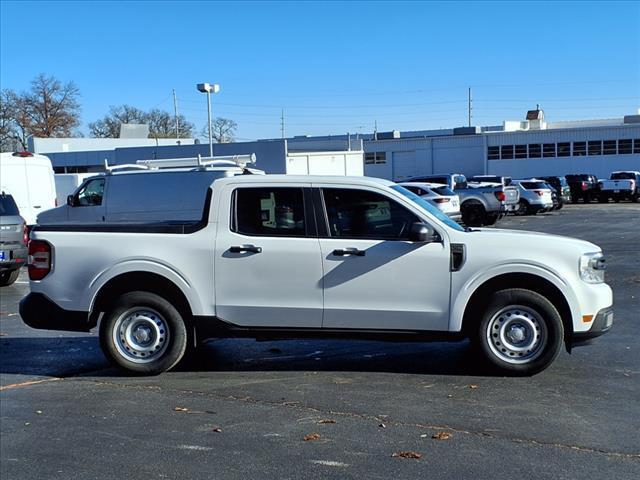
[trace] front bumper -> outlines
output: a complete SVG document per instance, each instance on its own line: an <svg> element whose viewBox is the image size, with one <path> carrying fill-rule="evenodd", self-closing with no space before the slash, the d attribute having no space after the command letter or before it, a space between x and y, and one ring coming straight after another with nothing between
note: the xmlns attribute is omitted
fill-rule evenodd
<svg viewBox="0 0 640 480"><path fill-rule="evenodd" d="M29 326L36 329L57 330L81 332L87 332L96 326L96 321L90 322L88 312L64 310L43 294L32 292L25 297L20 301L19 310L20 315L24 323Z"/></svg>
<svg viewBox="0 0 640 480"><path fill-rule="evenodd" d="M572 346L578 346L589 343L593 339L606 333L613 327L614 315L613 307L611 306L599 311L596 316L590 329L584 332L575 332L572 337Z"/></svg>

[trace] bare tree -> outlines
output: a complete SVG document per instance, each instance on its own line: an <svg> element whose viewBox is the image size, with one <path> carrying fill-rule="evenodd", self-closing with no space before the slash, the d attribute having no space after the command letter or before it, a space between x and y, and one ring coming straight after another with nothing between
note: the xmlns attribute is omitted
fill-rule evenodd
<svg viewBox="0 0 640 480"><path fill-rule="evenodd" d="M237 123L232 120L220 117L217 118L212 121L212 138L215 143L229 143L235 141L235 133L237 129ZM208 139L208 126L205 125L201 132L201 136Z"/></svg>
<svg viewBox="0 0 640 480"><path fill-rule="evenodd" d="M14 120L15 116L15 107L14 98L15 94L9 90L2 90L0 93L0 150L3 152L12 151L16 150L16 146L19 136L17 131L17 127Z"/></svg>
<svg viewBox="0 0 640 480"><path fill-rule="evenodd" d="M75 128L79 126L80 105L78 101L79 91L73 82L62 84L56 77L39 74L31 83L31 89L16 98L16 121L25 132L40 137L69 137L73 135Z"/></svg>
<svg viewBox="0 0 640 480"><path fill-rule="evenodd" d="M89 123L90 132L94 137L103 138L118 138L120 134L120 124L140 124L145 123L145 113L139 109L126 104L119 106L111 106L109 112L105 117L95 122Z"/></svg>
<svg viewBox="0 0 640 480"><path fill-rule="evenodd" d="M168 112L157 109L153 109L146 114L146 123L148 123L150 132L150 137L157 138L176 138L175 123L175 116ZM191 137L193 133L194 125L186 120L186 118L182 115L178 115L178 125L180 138L187 138Z"/></svg>
<svg viewBox="0 0 640 480"><path fill-rule="evenodd" d="M175 138L175 117L168 112L157 109L153 109L149 112L145 112L135 107L128 105L122 105L120 106L111 106L108 114L100 120L89 124L90 133L95 137L106 138L118 138L120 133L120 125L132 123L149 125L149 138ZM179 127L179 134L181 138L186 138L192 135L193 125L185 119L183 115L178 115Z"/></svg>

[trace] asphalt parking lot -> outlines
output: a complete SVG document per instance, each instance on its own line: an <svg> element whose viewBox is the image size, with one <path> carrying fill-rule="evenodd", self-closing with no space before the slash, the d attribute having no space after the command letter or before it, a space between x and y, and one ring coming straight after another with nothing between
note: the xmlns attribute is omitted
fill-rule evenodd
<svg viewBox="0 0 640 480"><path fill-rule="evenodd" d="M399 478L548 478L559 479L640 478L640 240L640 203L568 205L563 210L533 217L508 217L496 226L580 237L602 246L608 260L607 282L614 288L615 324L613 330L592 344L561 355L549 369L531 378L506 378L487 375L474 360L466 342L421 344L337 341L257 342L246 340L210 340L199 356L171 372L150 378L130 377L110 367L101 353L96 333L84 334L37 331L23 325L17 313L17 302L29 291L24 272L16 284L0 291L0 475L1 479L209 478L231 479L248 478ZM403 458L399 452L415 452L421 458Z"/></svg>

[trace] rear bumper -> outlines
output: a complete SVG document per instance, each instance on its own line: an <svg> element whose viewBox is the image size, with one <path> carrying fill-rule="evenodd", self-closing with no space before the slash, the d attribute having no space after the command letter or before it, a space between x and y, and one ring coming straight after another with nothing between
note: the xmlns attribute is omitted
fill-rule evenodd
<svg viewBox="0 0 640 480"><path fill-rule="evenodd" d="M5 244L0 246L0 250L4 253L4 260L0 260L0 271L13 270L20 268L27 263L28 249L23 246L17 247L14 245L9 245Z"/></svg>
<svg viewBox="0 0 640 480"><path fill-rule="evenodd" d="M589 343L593 339L606 333L612 328L614 319L613 307L610 306L599 311L596 316L591 327L588 331L574 333L572 339L572 346L578 346Z"/></svg>
<svg viewBox="0 0 640 480"><path fill-rule="evenodd" d="M19 310L20 315L24 323L29 326L36 329L57 330L81 332L87 332L96 326L96 322L90 322L88 312L64 310L43 294L32 292L25 297L20 301Z"/></svg>

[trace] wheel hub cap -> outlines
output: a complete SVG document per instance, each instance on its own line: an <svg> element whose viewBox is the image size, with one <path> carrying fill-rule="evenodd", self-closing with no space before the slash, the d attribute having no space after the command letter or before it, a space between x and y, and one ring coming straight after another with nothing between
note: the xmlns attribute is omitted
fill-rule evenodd
<svg viewBox="0 0 640 480"><path fill-rule="evenodd" d="M115 323L112 333L114 343L119 353L128 360L137 363L148 363L160 357L166 349L169 339L169 333L165 319L157 311L141 307L134 307L122 313Z"/></svg>
<svg viewBox="0 0 640 480"><path fill-rule="evenodd" d="M522 364L531 362L541 355L547 342L547 331L545 323L538 312L529 307L516 305L506 307L498 311L492 318L488 324L486 332L487 343L494 354L503 361L514 364Z"/></svg>

